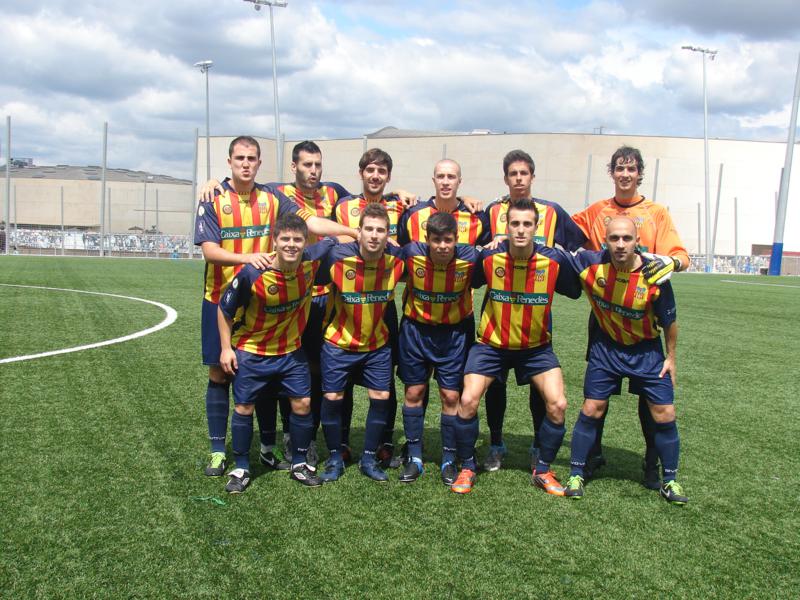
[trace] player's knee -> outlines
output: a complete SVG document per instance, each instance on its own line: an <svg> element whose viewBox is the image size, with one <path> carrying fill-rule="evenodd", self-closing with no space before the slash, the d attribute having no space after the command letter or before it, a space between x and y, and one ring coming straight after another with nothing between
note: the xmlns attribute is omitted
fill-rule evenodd
<svg viewBox="0 0 800 600"><path fill-rule="evenodd" d="M390 397L390 391L383 391L373 390L369 389L368 394L370 399L379 400L388 400Z"/></svg>
<svg viewBox="0 0 800 600"><path fill-rule="evenodd" d="M581 411L588 417L597 419L602 417L605 413L607 405L607 402L598 400L589 399L585 399Z"/></svg>
<svg viewBox="0 0 800 600"><path fill-rule="evenodd" d="M254 404L236 404L234 408L235 412L240 415L249 416L253 414L255 406Z"/></svg>
<svg viewBox="0 0 800 600"><path fill-rule="evenodd" d="M565 396L561 395L555 399L547 402L546 407L547 416L553 422L558 424L563 423L567 405L567 401Z"/></svg>
<svg viewBox="0 0 800 600"><path fill-rule="evenodd" d="M440 397L442 405L442 411L446 414L455 414L459 403L459 393L455 390L446 390L440 388Z"/></svg>
<svg viewBox="0 0 800 600"><path fill-rule="evenodd" d="M210 381L217 384L223 384L228 383L229 380L227 375L224 372L221 367L217 366L210 366L208 376Z"/></svg>
<svg viewBox="0 0 800 600"><path fill-rule="evenodd" d="M654 421L657 423L667 423L675 420L676 416L675 409L673 404L655 404L648 402L649 408Z"/></svg>
<svg viewBox="0 0 800 600"><path fill-rule="evenodd" d="M298 415L306 415L310 413L311 408L310 397L306 397L304 398L291 398L291 404L292 412Z"/></svg>
<svg viewBox="0 0 800 600"><path fill-rule="evenodd" d="M460 399L458 407L458 413L464 418L470 418L477 414L477 411L479 403L479 397L470 393L463 393Z"/></svg>
<svg viewBox="0 0 800 600"><path fill-rule="evenodd" d="M427 386L421 385L413 385L411 386L407 386L405 390L405 405L411 407L417 407L422 405L424 398L424 393Z"/></svg>

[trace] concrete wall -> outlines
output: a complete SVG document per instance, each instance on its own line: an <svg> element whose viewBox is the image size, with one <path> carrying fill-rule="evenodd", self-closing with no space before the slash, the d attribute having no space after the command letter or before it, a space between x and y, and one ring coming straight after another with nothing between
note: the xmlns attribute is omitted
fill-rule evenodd
<svg viewBox="0 0 800 600"><path fill-rule="evenodd" d="M502 180L502 156L511 149L520 148L530 153L536 164L535 196L559 202L569 212L579 211L585 206L588 163L590 155L589 201L612 196L614 188L605 168L613 151L624 143L642 150L646 165L641 192L668 207L690 253L705 253L704 245L698 242L698 202L701 207L701 242L705 236L703 139L659 137L574 134L493 134L487 135L368 139L368 147L380 147L391 154L395 165L390 187L407 189L425 197L433 193L431 176L434 163L445 155L462 164L463 180L461 193L489 201L506 190ZM785 143L726 140L709 140L712 232L719 166L724 163L721 200L715 254L734 254L734 224L733 199L737 196L739 229L738 253L747 254L752 243L772 243L775 221L775 203L785 151ZM340 183L353 192L361 191L356 165L364 147L363 138L319 141L324 159L324 179ZM791 187L784 240L786 250L800 250L800 185ZM228 172L226 161L229 138L212 138L212 177L223 178ZM263 165L258 181L275 181L274 141L260 138ZM294 141L286 141L284 149L285 167L280 181L291 181L290 156ZM198 181L205 181L205 141L201 138L199 144ZM800 159L796 155L793 167L794 181L800 176ZM655 170L658 161L658 186L654 189Z"/></svg>

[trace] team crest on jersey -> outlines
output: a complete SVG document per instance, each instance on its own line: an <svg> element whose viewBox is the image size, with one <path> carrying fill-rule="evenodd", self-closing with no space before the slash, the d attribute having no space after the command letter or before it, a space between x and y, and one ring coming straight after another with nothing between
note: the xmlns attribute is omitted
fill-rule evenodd
<svg viewBox="0 0 800 600"><path fill-rule="evenodd" d="M544 282L546 278L546 270L544 269L537 269L535 272L535 281L538 282Z"/></svg>
<svg viewBox="0 0 800 600"><path fill-rule="evenodd" d="M420 226L423 231L425 231L427 230L427 226L428 222L427 220L425 221L423 221Z"/></svg>
<svg viewBox="0 0 800 600"><path fill-rule="evenodd" d="M232 213L232 206L227 204L222 207L222 212L229 215Z"/></svg>
<svg viewBox="0 0 800 600"><path fill-rule="evenodd" d="M345 277L349 280L351 280L355 279L356 275L356 271L351 269L348 269L345 273Z"/></svg>
<svg viewBox="0 0 800 600"><path fill-rule="evenodd" d="M499 215L498 220L501 223L505 223L507 220L507 213L503 213Z"/></svg>
<svg viewBox="0 0 800 600"><path fill-rule="evenodd" d="M266 203L258 203L258 209L260 214L266 214L268 211L268 207Z"/></svg>
<svg viewBox="0 0 800 600"><path fill-rule="evenodd" d="M637 286L634 293L634 297L639 300L641 300L645 299L647 292L647 288L639 286Z"/></svg>
<svg viewBox="0 0 800 600"><path fill-rule="evenodd" d="M604 216L603 222L604 226L609 226L607 225L611 222L612 218L611 216L606 216L605 218Z"/></svg>
<svg viewBox="0 0 800 600"><path fill-rule="evenodd" d="M240 281L236 278L234 278L231 285L233 289L234 289L238 288L239 282Z"/></svg>
<svg viewBox="0 0 800 600"><path fill-rule="evenodd" d="M600 278L597 278L596 282L599 287L604 288L606 287L606 279L602 277L598 277Z"/></svg>
<svg viewBox="0 0 800 600"><path fill-rule="evenodd" d="M204 207L201 205L198 209L198 216L202 216L201 217L204 215L205 211Z"/></svg>
<svg viewBox="0 0 800 600"><path fill-rule="evenodd" d="M272 295L274 295L278 293L278 286L274 284L272 284L267 288L267 292Z"/></svg>
<svg viewBox="0 0 800 600"><path fill-rule="evenodd" d="M458 226L458 230L460 233L464 233L467 231L468 227L467 225L463 223L459 223Z"/></svg>
<svg viewBox="0 0 800 600"><path fill-rule="evenodd" d="M351 208L350 213L351 216L359 216L361 211L360 210L358 207L353 207L355 208Z"/></svg>
<svg viewBox="0 0 800 600"><path fill-rule="evenodd" d="M463 271L455 271L454 274L454 280L457 281L461 281L465 279L467 275L467 272Z"/></svg>
<svg viewBox="0 0 800 600"><path fill-rule="evenodd" d="M499 278L504 278L506 274L505 268L501 267L497 267L495 270L495 275Z"/></svg>
<svg viewBox="0 0 800 600"><path fill-rule="evenodd" d="M425 275L425 270L422 268L420 267L415 270L415 275L420 278L423 278Z"/></svg>

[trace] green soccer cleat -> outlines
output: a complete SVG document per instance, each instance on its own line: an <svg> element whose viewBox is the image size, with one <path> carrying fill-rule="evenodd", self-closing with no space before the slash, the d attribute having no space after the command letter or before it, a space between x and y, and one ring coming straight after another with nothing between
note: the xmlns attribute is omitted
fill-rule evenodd
<svg viewBox="0 0 800 600"><path fill-rule="evenodd" d="M672 504L682 506L688 503L688 497L684 495L684 492L681 485L673 480L663 484L660 489L660 494L664 499Z"/></svg>
<svg viewBox="0 0 800 600"><path fill-rule="evenodd" d="M226 461L226 456L224 452L212 452L210 458L209 464L205 468L205 475L211 477L219 477L223 475L227 466Z"/></svg>
<svg viewBox="0 0 800 600"><path fill-rule="evenodd" d="M579 475L572 475L568 480L564 492L564 496L573 499L581 499L584 495L584 478Z"/></svg>

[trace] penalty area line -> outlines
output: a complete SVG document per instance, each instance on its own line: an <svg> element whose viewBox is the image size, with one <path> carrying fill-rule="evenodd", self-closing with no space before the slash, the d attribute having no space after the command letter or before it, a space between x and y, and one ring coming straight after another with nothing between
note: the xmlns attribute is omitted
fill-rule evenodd
<svg viewBox="0 0 800 600"><path fill-rule="evenodd" d="M9 284L0 284L0 286L77 293L118 298L146 303L162 309L166 314L165 318L159 323L152 327L124 336L89 344L28 355L0 359L0 364L10 363L76 352L120 343L136 339L154 333L171 325L177 318L177 311L169 306L158 302L136 297L108 293L52 287Z"/></svg>
<svg viewBox="0 0 800 600"><path fill-rule="evenodd" d="M753 282L749 282L730 280L721 280L722 283L728 283L745 285L749 285L769 287L795 288L800 288L800 285L774 284Z"/></svg>

